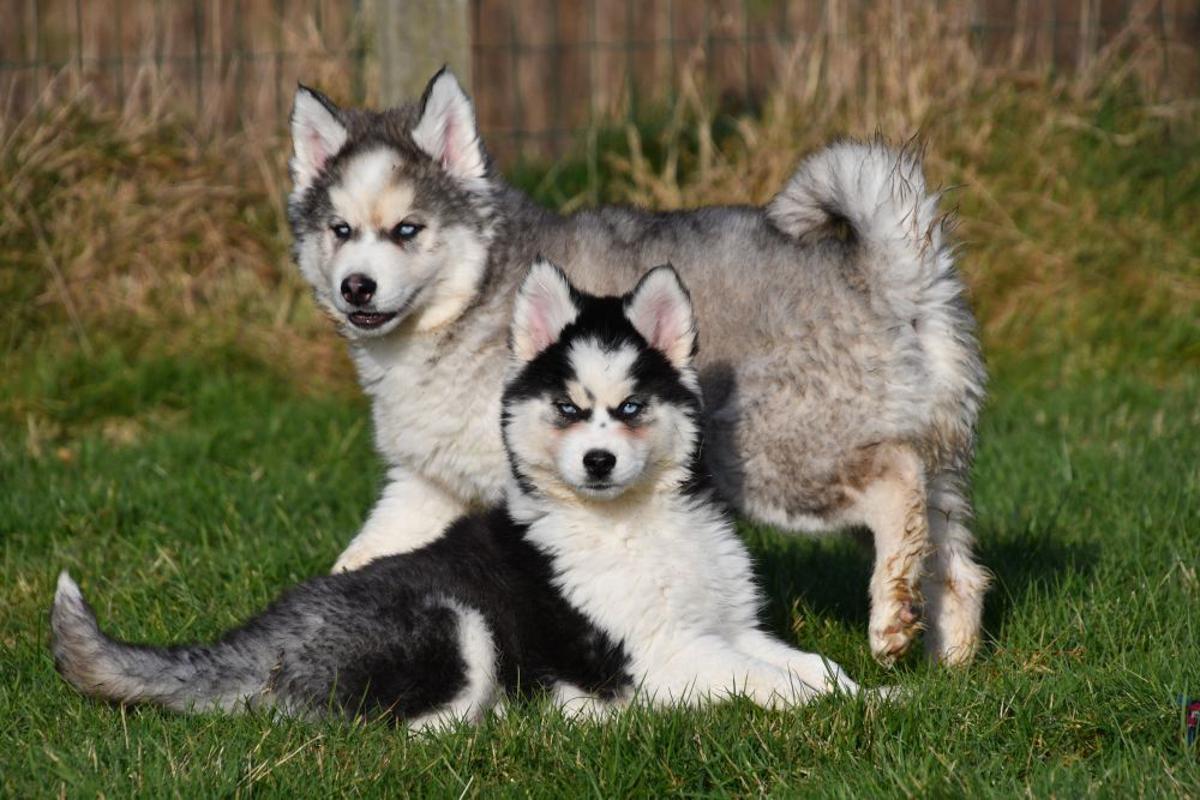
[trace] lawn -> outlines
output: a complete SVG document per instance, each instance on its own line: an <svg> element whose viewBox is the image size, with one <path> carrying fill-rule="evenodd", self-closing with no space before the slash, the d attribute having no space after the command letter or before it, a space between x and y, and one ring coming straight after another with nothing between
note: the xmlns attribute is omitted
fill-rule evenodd
<svg viewBox="0 0 1200 800"><path fill-rule="evenodd" d="M986 603L986 646L970 668L946 672L913 657L887 672L872 662L866 646L868 553L847 536L813 541L743 526L771 601L764 620L789 642L829 655L866 686L903 686L903 700L886 706L837 697L783 713L740 704L678 712L630 712L605 725L570 726L545 707L525 706L477 727L415 737L381 724L310 723L255 717L177 716L151 708L116 708L81 698L56 676L47 645L47 615L57 571L70 568L111 633L163 644L213 636L253 612L289 584L327 570L369 510L382 480L366 410L331 328L317 315L288 263L281 212L283 145L195 144L170 120L133 124L68 101L32 131L0 128L0 348L0 795L533 795L550 797L685 794L1200 796L1200 750L1185 743L1179 697L1200 697L1200 165L1196 104L1149 99L1123 84L1085 92L1048 83L976 94L964 77L964 93L891 123L849 109L814 117L804 103L736 124L712 151L701 144L717 125L623 137L613 144L602 184L582 185L580 161L522 175L547 202L572 204L600 197L668 205L765 197L800 151L843 131L926 132L934 180L958 186L964 271L978 312L992 375L974 478L980 558L997 578Z"/></svg>
<svg viewBox="0 0 1200 800"><path fill-rule="evenodd" d="M967 791L1192 795L1200 790L1200 760L1183 742L1177 696L1199 694L1200 490L1200 381L1192 374L1166 389L1118 378L1072 386L1015 388L1000 375L983 426L976 490L981 558L997 574L987 611L987 646L974 667L951 673L911 660L890 673L873 664L865 647L867 554L848 539L814 542L746 528L769 595L768 624L799 646L827 653L867 685L899 684L910 692L904 702L879 707L837 698L789 712L766 712L742 703L704 711L629 714L609 725L571 727L544 708L524 708L474 729L414 738L384 725L311 724L252 717L181 717L150 708L113 708L79 697L56 676L47 648L46 614L57 570L70 567L113 633L163 643L212 636L252 612L285 586L327 568L369 508L380 477L361 400L351 396L308 396L215 350L192 359L65 361L39 369L47 394L82 432L69 445L32 447L29 433L8 426L0 456L5 488L0 515L3 534L0 709L0 788L6 796L164 794L425 794L656 795L666 793L958 794ZM123 409L100 424L86 418L94 406Z"/></svg>

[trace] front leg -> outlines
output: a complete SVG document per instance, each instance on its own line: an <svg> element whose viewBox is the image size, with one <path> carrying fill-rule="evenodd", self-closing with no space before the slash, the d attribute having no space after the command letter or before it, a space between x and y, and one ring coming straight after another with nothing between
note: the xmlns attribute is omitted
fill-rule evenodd
<svg viewBox="0 0 1200 800"><path fill-rule="evenodd" d="M823 665L818 669L797 665L795 670L784 669L757 653L746 651L721 636L702 636L678 648L668 661L648 669L639 691L655 705L696 704L743 695L762 707L779 708L802 704L833 689L837 682L829 680Z"/></svg>
<svg viewBox="0 0 1200 800"><path fill-rule="evenodd" d="M380 557L414 550L437 538L449 524L466 512L466 505L463 500L447 492L439 486L404 468L394 467L388 471L388 482L380 499L370 514L362 529L338 558L332 572L355 570Z"/></svg>
<svg viewBox="0 0 1200 800"><path fill-rule="evenodd" d="M768 662L794 677L797 682L828 691L840 691L852 694L860 693L861 689L838 664L816 653L811 653L792 647L759 629L755 628L746 631L735 640L738 649L750 655Z"/></svg>

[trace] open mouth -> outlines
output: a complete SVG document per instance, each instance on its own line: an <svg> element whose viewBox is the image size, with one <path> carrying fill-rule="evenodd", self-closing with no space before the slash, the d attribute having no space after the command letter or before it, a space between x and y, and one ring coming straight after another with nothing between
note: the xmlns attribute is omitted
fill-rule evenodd
<svg viewBox="0 0 1200 800"><path fill-rule="evenodd" d="M356 327L367 330L379 328L396 317L399 312L379 312L355 311L347 315L350 322Z"/></svg>

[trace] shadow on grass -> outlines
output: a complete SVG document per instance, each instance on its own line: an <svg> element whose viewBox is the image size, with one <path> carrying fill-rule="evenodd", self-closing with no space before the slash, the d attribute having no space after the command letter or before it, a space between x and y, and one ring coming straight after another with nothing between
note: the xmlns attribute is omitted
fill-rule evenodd
<svg viewBox="0 0 1200 800"><path fill-rule="evenodd" d="M867 589L873 566L873 552L870 535L865 529L816 541L748 528L745 537L756 563L756 572L767 597L766 621L770 629L783 636L790 633L791 607L797 605L810 611L815 617L865 631L870 613ZM985 641L1000 640L1013 614L1031 594L1049 598L1063 591L1063 578L1071 573L1086 579L1099 560L1099 544L1062 541L1054 531L1030 528L1004 534L979 530L978 559L995 577L986 599L984 617Z"/></svg>
<svg viewBox="0 0 1200 800"><path fill-rule="evenodd" d="M985 641L1001 641L1014 613L1023 607L1027 598L1033 595L1043 598L1051 598L1070 589L1064 586L1064 577L1074 574L1086 581L1099 561L1100 547L1097 542L1074 542L1061 540L1055 530L1040 530L1028 528L1007 536L990 536L986 530L979 533L979 560L994 574L994 581L987 597L984 612Z"/></svg>
<svg viewBox="0 0 1200 800"><path fill-rule="evenodd" d="M867 588L872 566L872 551L866 533L837 534L817 540L746 527L745 538L755 562L755 571L768 602L764 619L771 631L790 638L791 609L796 605L822 620L830 620L852 628L865 628L869 611Z"/></svg>

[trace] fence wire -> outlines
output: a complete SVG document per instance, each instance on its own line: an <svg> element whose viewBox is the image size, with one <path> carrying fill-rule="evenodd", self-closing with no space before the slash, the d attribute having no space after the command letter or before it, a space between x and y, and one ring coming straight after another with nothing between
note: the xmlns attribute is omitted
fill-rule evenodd
<svg viewBox="0 0 1200 800"><path fill-rule="evenodd" d="M1161 38L1162 71L1178 90L1195 95L1200 84L1200 0L968 0L919 3L911 0L409 0L413 2L458 4L470 18L472 82L482 131L501 163L557 155L602 122L635 119L647 109L671 106L685 81L701 85L719 107L754 110L777 78L778 65L788 52L821 41L830 47L879 30L881 16L901 17L917 8L950 19L984 61L1049 70L1080 70L1131 24L1140 23L1144 35ZM7 117L26 113L46 90L65 81L130 112L168 108L194 116L197 133L214 135L250 129L274 131L285 123L296 81L318 86L344 102L376 104L384 80L374 56L373 9L389 0L1 0L0 6L0 108Z"/></svg>

